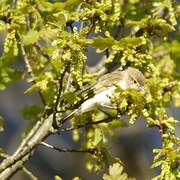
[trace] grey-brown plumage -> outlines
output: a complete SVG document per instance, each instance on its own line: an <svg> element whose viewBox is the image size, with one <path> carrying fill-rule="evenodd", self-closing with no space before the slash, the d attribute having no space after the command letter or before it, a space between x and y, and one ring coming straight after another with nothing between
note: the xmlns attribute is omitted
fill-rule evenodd
<svg viewBox="0 0 180 180"><path fill-rule="evenodd" d="M92 87L95 93L96 94L111 86L113 86L119 82L120 81L124 80L124 77L127 81L127 85L130 86L134 84L137 84L137 89L135 86L134 89L141 90L138 87L138 85L143 87L145 83L144 76L139 70L135 68L130 67L123 71L120 69L118 69L110 73L106 74L99 78L99 79L95 85L94 83L94 87Z"/></svg>
<svg viewBox="0 0 180 180"><path fill-rule="evenodd" d="M79 115L85 112L91 111L99 106L110 106L111 104L111 98L114 91L117 85L118 86L124 90L128 88L130 88L135 89L139 91L144 92L144 88L145 82L144 76L138 69L130 67L126 68L128 69L121 71L123 70L118 69L110 73L106 74L99 78L99 80L86 90L87 95L90 95L89 91L90 92L94 92L90 94L93 96L91 97L81 104L81 106L77 109L64 118L66 119L64 120L74 117L75 115Z"/></svg>

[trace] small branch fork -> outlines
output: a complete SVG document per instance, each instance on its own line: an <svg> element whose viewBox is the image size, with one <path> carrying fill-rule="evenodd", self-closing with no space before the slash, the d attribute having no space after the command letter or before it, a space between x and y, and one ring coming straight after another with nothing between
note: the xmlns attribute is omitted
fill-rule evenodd
<svg viewBox="0 0 180 180"><path fill-rule="evenodd" d="M47 147L48 148L52 149L59 152L66 152L64 153L69 152L81 153L85 153L96 154L94 153L98 150L95 148L91 148L83 150L75 149L60 148L56 146L54 146L44 142L41 142L40 144Z"/></svg>
<svg viewBox="0 0 180 180"><path fill-rule="evenodd" d="M59 103L62 90L64 76L68 68L64 68L66 69L62 72L59 82L59 86L56 99L54 108L52 112L48 114L48 110L45 106L45 111L42 116L40 120L39 120L28 134L27 136L22 142L16 151L13 155L8 157L1 162L0 167L0 179L4 180L9 178L18 171L18 170L23 168L23 164L31 157L37 145L41 142L48 136L54 132L53 123L56 122L56 118L57 108ZM21 41L17 33L17 37L19 41L19 45L24 59L27 70L29 75L33 78L34 76L29 60L26 54L24 46ZM40 92L40 96L43 101L45 105L45 102L43 97ZM30 172L24 169L30 176Z"/></svg>
<svg viewBox="0 0 180 180"><path fill-rule="evenodd" d="M25 161L27 161L31 155L32 154L30 146L29 147L28 152L27 150L28 142L30 142L32 138L33 140L34 134L36 134L43 122L43 118L41 118L41 120L36 123L36 124L27 136L22 142L14 154L14 155L6 157L6 159L1 163L0 168L0 179L7 179L13 175L14 173L20 169L21 169L27 174L32 178L30 179L36 180L37 178L28 170L23 165ZM25 63L25 66L30 77L33 78L35 77L29 60L26 54L24 45L23 44L21 41L19 34L17 32L16 37L19 43L19 47ZM39 90L39 93L41 100L44 105L46 105L45 99L44 98L41 92ZM45 131L44 134L48 134L48 130L47 133ZM35 83L35 80L33 80L33 83ZM26 148L26 150L23 149Z"/></svg>
<svg viewBox="0 0 180 180"><path fill-rule="evenodd" d="M54 105L53 110L53 122L52 127L53 125L54 129L59 129L60 121L58 123L56 116L56 115L58 112L58 107L60 102L60 98L62 93L63 87L63 80L67 71L69 67L69 65L66 65L66 66L61 74L60 79L58 81L58 87L57 94Z"/></svg>
<svg viewBox="0 0 180 180"><path fill-rule="evenodd" d="M33 180L38 180L36 176L35 175L34 176L32 172L28 170L25 166L22 166L22 171L26 174ZM0 156L4 158L8 158L10 156L4 153L1 153Z"/></svg>
<svg viewBox="0 0 180 180"><path fill-rule="evenodd" d="M17 32L16 37L18 40L20 49L25 63L26 68L28 73L31 78L34 78L35 76L32 69L30 62L30 60L29 60L25 51L25 48L22 42L21 41L19 34ZM43 122L43 118L41 118L41 120L36 123L36 124L31 131L27 136L22 142L18 149L17 150L15 154L19 154L21 149L22 149L22 147L26 145L28 142L33 136L37 131ZM42 102L45 107L46 104L45 100L41 92L40 91L38 92ZM44 117L46 113L46 110L45 111L43 114ZM35 83L36 83L34 79L32 82ZM45 108L46 109L46 106Z"/></svg>

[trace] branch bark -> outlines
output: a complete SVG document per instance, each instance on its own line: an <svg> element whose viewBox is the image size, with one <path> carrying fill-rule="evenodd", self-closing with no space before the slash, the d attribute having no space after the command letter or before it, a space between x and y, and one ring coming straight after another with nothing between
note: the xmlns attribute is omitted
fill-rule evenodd
<svg viewBox="0 0 180 180"><path fill-rule="evenodd" d="M94 154L95 150L98 150L94 148L84 149L80 150L82 149L74 149L60 148L56 146L54 146L44 142L41 142L41 146L42 145L48 148L49 148L58 152L61 152L68 153L66 152L70 153L68 152L79 153L85 153Z"/></svg>
<svg viewBox="0 0 180 180"><path fill-rule="evenodd" d="M24 163L32 156L37 145L41 142L48 136L54 132L53 125L52 127L53 119L53 115L51 115L45 119L41 120L42 122L40 127L36 130L36 126L40 123L38 122L30 132L29 134L34 134L31 136L28 135L25 139L20 145L16 152L11 156L10 156L3 161L0 166L0 178L1 180L5 180L8 179L20 169L21 169Z"/></svg>
<svg viewBox="0 0 180 180"><path fill-rule="evenodd" d="M51 114L51 115L45 118L42 117L42 119L36 123L36 125L34 127L27 136L22 142L19 147L13 155L9 156L5 159L3 161L0 166L0 179L3 180L9 179L12 176L19 170L22 169L26 161L28 161L33 154L37 146L41 144L48 136L55 133L56 132L58 132L56 128L55 130L53 127L53 114ZM112 121L112 118L109 118L95 122L92 122L86 123L75 128L68 129L67 131L70 130L77 129L91 125L96 125L102 123L107 123ZM92 150L88 152L91 153ZM63 122L62 118L61 121ZM60 132L64 131L62 130L63 131L58 131Z"/></svg>

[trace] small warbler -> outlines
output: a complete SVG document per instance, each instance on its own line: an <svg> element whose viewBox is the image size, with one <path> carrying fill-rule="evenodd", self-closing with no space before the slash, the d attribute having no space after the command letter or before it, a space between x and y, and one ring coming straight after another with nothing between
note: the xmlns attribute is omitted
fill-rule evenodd
<svg viewBox="0 0 180 180"><path fill-rule="evenodd" d="M130 88L134 89L143 93L145 92L144 86L145 84L145 79L143 74L137 69L132 67L128 67L127 69L123 70L119 68L116 70L110 73L106 74L99 78L99 80L91 86L91 87L87 89L94 94L92 97L86 100L81 104L79 108L78 108L68 115L66 116L64 120L70 119L74 117L83 113L91 111L99 107L102 108L104 107L109 108L107 107L112 108L111 103L111 99L114 92L117 86L118 86L123 90Z"/></svg>

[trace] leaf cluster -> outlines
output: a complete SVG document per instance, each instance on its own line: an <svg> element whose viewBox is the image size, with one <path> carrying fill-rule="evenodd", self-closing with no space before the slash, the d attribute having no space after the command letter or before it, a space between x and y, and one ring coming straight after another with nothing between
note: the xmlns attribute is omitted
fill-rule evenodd
<svg viewBox="0 0 180 180"><path fill-rule="evenodd" d="M6 87L17 80L22 80L29 83L30 87L24 93L39 93L44 103L44 107L30 106L25 108L22 112L25 118L30 120L34 123L39 117L42 111L48 108L52 109L57 113L64 111L68 113L77 108L85 98L81 92L94 82L95 78L94 74L89 74L89 69L86 64L87 60L94 61L94 56L88 57L88 53L89 47L96 49L96 54L101 53L105 54L104 65L106 69L111 71L114 67L119 66L123 68L127 66L135 67L142 71L146 80L146 87L147 91L145 95L131 89L123 91L118 89L114 94L112 102L116 110L115 115L108 117L103 113L96 110L94 112L86 113L72 120L71 124L74 129L73 134L74 140L81 140L83 148L94 149L93 153L87 155L86 166L88 170L100 171L103 166L109 166L109 173L102 176L106 180L122 178L128 179L121 165L117 163L120 160L112 155L108 146L108 136L113 134L113 129L121 126L125 126L121 116L121 120L116 115L121 115L126 113L129 117L131 125L138 117L143 116L147 121L147 126L158 128L162 143L161 149L153 150L156 154L152 167L161 166L161 173L154 179L178 179L180 175L178 171L179 161L179 139L175 135L175 124L178 122L167 114L167 108L173 105L180 107L180 77L178 73L179 63L179 51L180 39L179 32L176 32L177 26L177 19L179 15L179 7L175 1L167 0L161 0L157 1L153 0L146 1L132 0L121 1L117 0L102 0L98 1L92 0L68 0L64 1L32 0L15 1L11 0L2 0L0 4L0 32L4 38L2 47L3 51L0 57L0 90L5 90ZM85 127L83 139L78 128L80 125ZM0 130L3 130L3 122L0 117ZM101 123L95 124L99 120L104 119L108 118ZM23 64L23 68L18 68L17 63Z"/></svg>

